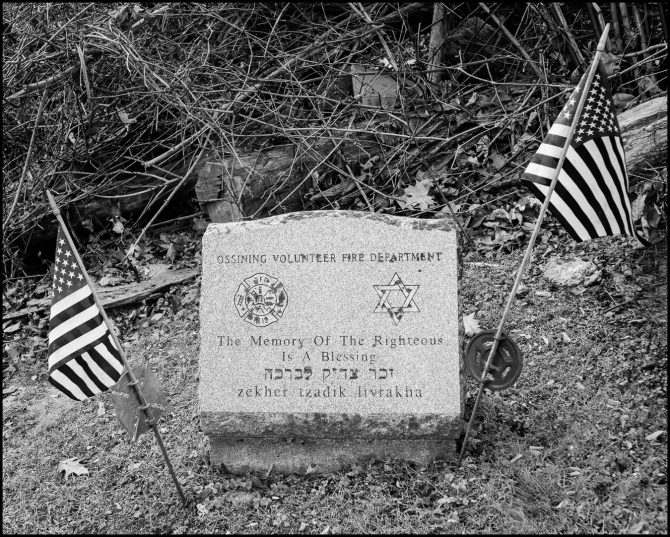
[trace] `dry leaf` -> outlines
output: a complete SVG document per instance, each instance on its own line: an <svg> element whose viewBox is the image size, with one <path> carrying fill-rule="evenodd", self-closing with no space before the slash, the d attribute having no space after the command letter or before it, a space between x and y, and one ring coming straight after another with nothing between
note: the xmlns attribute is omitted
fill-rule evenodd
<svg viewBox="0 0 670 537"><path fill-rule="evenodd" d="M405 193L401 197L404 201L400 202L402 208L409 208L415 205L418 205L419 209L424 211L435 204L433 197L428 194L431 181L430 179L425 179L422 181L418 181L415 185L405 188Z"/></svg>
<svg viewBox="0 0 670 537"><path fill-rule="evenodd" d="M19 322L12 325L5 329L4 330L5 333L11 333L15 332L20 329L21 323Z"/></svg>
<svg viewBox="0 0 670 537"><path fill-rule="evenodd" d="M125 110L117 110L117 113L119 118L124 125L132 124L137 122L136 118L131 119L128 114Z"/></svg>
<svg viewBox="0 0 670 537"><path fill-rule="evenodd" d="M465 332L467 336L473 336L481 331L479 323L474 317L476 312L473 313L463 316L463 321Z"/></svg>
<svg viewBox="0 0 670 537"><path fill-rule="evenodd" d="M115 321L111 318L109 318L109 322L111 327L111 329L117 337L120 337L121 336L121 332Z"/></svg>
<svg viewBox="0 0 670 537"><path fill-rule="evenodd" d="M508 464L510 464L510 465L514 463L523 457L523 455L521 454L517 454L514 458L510 460Z"/></svg>
<svg viewBox="0 0 670 537"><path fill-rule="evenodd" d="M205 218L196 218L198 219L194 219L194 224L193 228L196 232L196 234L201 235L206 231L208 224L208 223Z"/></svg>
<svg viewBox="0 0 670 537"><path fill-rule="evenodd" d="M656 440L659 436L665 432L666 431L660 430L659 430L645 437L645 440L652 441Z"/></svg>
<svg viewBox="0 0 670 537"><path fill-rule="evenodd" d="M476 158L481 165L485 164L489 154L489 150L490 138L485 134L477 143L475 149Z"/></svg>
<svg viewBox="0 0 670 537"><path fill-rule="evenodd" d="M134 256L135 258L139 258L144 252L144 249L139 245L132 245L126 250L126 254Z"/></svg>
<svg viewBox="0 0 670 537"><path fill-rule="evenodd" d="M122 283L122 279L119 277L107 275L105 276L104 276L97 282L99 286L103 287L110 286L114 286L118 285Z"/></svg>
<svg viewBox="0 0 670 537"><path fill-rule="evenodd" d="M493 240L490 236L485 234L485 235L475 237L475 241L483 245L489 246L494 244Z"/></svg>
<svg viewBox="0 0 670 537"><path fill-rule="evenodd" d="M169 295L170 305L173 311L173 313L177 313L179 311L183 308L181 304L179 296L178 296L174 294Z"/></svg>
<svg viewBox="0 0 670 537"><path fill-rule="evenodd" d="M198 299L199 293L199 289L198 287L194 287L190 289L189 289L185 295L181 297L181 304L184 306L191 303Z"/></svg>
<svg viewBox="0 0 670 537"><path fill-rule="evenodd" d="M91 218L89 217L87 218L82 219L81 223L82 227L91 233L95 232L94 231L93 223Z"/></svg>
<svg viewBox="0 0 670 537"><path fill-rule="evenodd" d="M621 55L617 55L605 52L603 52L601 56L601 62L608 76L616 75L620 70L620 64L622 57Z"/></svg>
<svg viewBox="0 0 670 537"><path fill-rule="evenodd" d="M57 469L57 472L60 473L61 471L65 471L65 479L67 479L70 474L73 473L77 475L82 475L90 473L85 467L78 462L80 459L73 457L59 462Z"/></svg>
<svg viewBox="0 0 670 537"><path fill-rule="evenodd" d="M621 107L630 102L634 99L634 96L626 93L617 93L613 95L613 102L616 107Z"/></svg>
<svg viewBox="0 0 670 537"><path fill-rule="evenodd" d="M174 243L172 242L171 242L167 250L166 257L166 259L170 261L173 264L175 260L177 255L177 249Z"/></svg>
<svg viewBox="0 0 670 537"><path fill-rule="evenodd" d="M119 9L109 12L110 15L114 20L117 24L121 25L126 24L130 16L130 5L126 5Z"/></svg>
<svg viewBox="0 0 670 537"><path fill-rule="evenodd" d="M648 94L652 96L662 92L658 85L650 76L644 76L639 79L638 84L640 89L640 93L650 92Z"/></svg>
<svg viewBox="0 0 670 537"><path fill-rule="evenodd" d="M625 533L630 534L639 534L642 530L646 523L647 522L643 519L629 527L627 531L623 532Z"/></svg>
<svg viewBox="0 0 670 537"><path fill-rule="evenodd" d="M118 260L116 261L121 262L123 261L125 257L124 253L119 250L110 250L109 253L112 258Z"/></svg>
<svg viewBox="0 0 670 537"><path fill-rule="evenodd" d="M633 222L637 222L641 218L645 205L647 193L646 191L642 192L632 204L632 218Z"/></svg>
<svg viewBox="0 0 670 537"><path fill-rule="evenodd" d="M5 389L4 388L2 393L3 397L8 395L15 394L13 393L17 392L18 388L14 386L12 386L10 387Z"/></svg>

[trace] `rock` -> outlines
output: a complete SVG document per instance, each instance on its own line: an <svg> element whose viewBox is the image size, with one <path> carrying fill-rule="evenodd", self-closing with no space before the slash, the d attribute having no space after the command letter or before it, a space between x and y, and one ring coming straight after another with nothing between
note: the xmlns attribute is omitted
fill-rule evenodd
<svg viewBox="0 0 670 537"><path fill-rule="evenodd" d="M570 258L560 259L556 257L551 257L547 263L544 270L544 278L551 283L558 286L576 286L587 280L597 271L597 267L591 262L576 258Z"/></svg>
<svg viewBox="0 0 670 537"><path fill-rule="evenodd" d="M517 299L525 298L528 294L530 289L525 284L521 283L518 288L516 296Z"/></svg>

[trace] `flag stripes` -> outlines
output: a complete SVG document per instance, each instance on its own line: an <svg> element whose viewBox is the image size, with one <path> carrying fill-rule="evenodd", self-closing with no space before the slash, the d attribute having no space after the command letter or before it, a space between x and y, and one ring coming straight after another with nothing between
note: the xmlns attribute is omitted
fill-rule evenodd
<svg viewBox="0 0 670 537"><path fill-rule="evenodd" d="M84 268L79 266L72 251L67 243L63 229L59 227L56 256L53 268L54 276L52 303L50 315L48 358L49 382L72 399L83 400L105 391L118 381L124 369L122 360L96 303L91 288L87 285L83 274Z"/></svg>
<svg viewBox="0 0 670 537"><path fill-rule="evenodd" d="M567 140L573 119L576 123L575 132L569 146L548 208L575 240L579 242L609 235L626 234L634 237L644 243L634 228L624 150L622 146L619 128L604 67L599 63L595 76L588 88L584 88L588 74L584 75L526 169L522 177L531 191L540 201L544 202ZM582 91L586 92L585 105L579 117L573 118Z"/></svg>
<svg viewBox="0 0 670 537"><path fill-rule="evenodd" d="M107 339L52 372L49 379L50 383L71 398L77 400L84 400L106 390L117 382L123 372L123 365L117 358L118 354L109 334Z"/></svg>

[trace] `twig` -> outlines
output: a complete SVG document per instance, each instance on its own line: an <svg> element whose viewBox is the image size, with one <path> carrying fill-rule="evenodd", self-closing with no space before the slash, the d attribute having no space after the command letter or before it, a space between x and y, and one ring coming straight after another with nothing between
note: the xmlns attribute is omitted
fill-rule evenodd
<svg viewBox="0 0 670 537"><path fill-rule="evenodd" d="M337 24L330 29L323 38L319 40L313 45L307 47L293 58L281 65L269 74L263 77L272 78L292 67L304 58L322 48L326 46L326 42L329 35L337 29L344 26L349 22L353 15L351 15L343 21ZM208 124L191 136L164 153L144 163L145 167L149 167L159 163L177 152L194 141L212 127ZM233 108L235 104L243 102L258 90L263 84L259 82L253 86L237 94L233 100L221 107L219 113L227 111ZM421 3L414 3L402 7L397 13L409 12L419 7ZM391 19L395 18L395 14L384 17L384 19Z"/></svg>
<svg viewBox="0 0 670 537"><path fill-rule="evenodd" d="M198 212L191 215L176 218L161 222L151 224L146 227L158 227L169 224L175 222L196 218L204 215L206 213Z"/></svg>
<svg viewBox="0 0 670 537"><path fill-rule="evenodd" d="M667 42L654 45L650 46L647 48L638 52L627 53L623 55L623 58L628 58L635 57L641 54L645 55L659 49L667 50L668 46Z"/></svg>
<svg viewBox="0 0 670 537"><path fill-rule="evenodd" d="M436 2L433 6L433 14L429 44L428 57L428 63L438 68L442 63L442 59L444 55L443 50L445 39L445 21L447 12L447 8L443 2ZM428 78L433 84L437 84L440 80L441 74L439 70L430 74Z"/></svg>
<svg viewBox="0 0 670 537"><path fill-rule="evenodd" d="M557 37L563 37L560 31L552 17L552 15L547 11L547 7L539 3L537 4L529 4L532 9L538 12L547 25L551 32ZM579 58L575 52L569 39L564 39L567 43L567 49L576 67L577 66L581 65Z"/></svg>
<svg viewBox="0 0 670 537"><path fill-rule="evenodd" d="M96 4L94 3L90 3L81 10L61 26L42 46L37 52L36 54L41 53L69 24L79 17L90 8Z"/></svg>
<svg viewBox="0 0 670 537"><path fill-rule="evenodd" d="M369 190L381 196L392 200L399 201L405 201L402 197L394 196L383 192L377 189L366 183L362 183L359 179L355 177L351 177L354 181L360 184L361 188ZM338 167L329 162L323 163L334 171L340 174L343 174L343 171Z"/></svg>
<svg viewBox="0 0 670 537"><path fill-rule="evenodd" d="M645 61L647 58L647 37L645 31L644 25L637 5L634 2L632 7L635 20L639 31L640 39L640 45L641 51L640 53ZM649 77L655 86L656 83L656 77L652 74L650 74ZM649 73L649 63L645 64L644 73Z"/></svg>
<svg viewBox="0 0 670 537"><path fill-rule="evenodd" d="M80 69L80 65L74 65L69 68L49 78L33 84L28 85L17 93L11 95L6 99L14 99L43 88L47 88L52 85L67 77L67 76Z"/></svg>
<svg viewBox="0 0 670 537"><path fill-rule="evenodd" d="M667 44L664 48L653 53L645 60L641 60L632 65L624 70L610 77L611 78L625 74L631 71L634 71L634 80L639 80L642 76L639 71L641 66L653 61L665 53L667 53ZM637 53L632 54L635 58L639 53L635 52ZM625 83L627 84L633 82L630 81Z"/></svg>
<svg viewBox="0 0 670 537"><path fill-rule="evenodd" d="M202 148L198 156L193 159L190 166L182 179L179 183L173 190L163 204L153 216L149 222L144 228L131 247L129 248L121 262L122 263L134 252L136 247L146 232L158 216L168 204L196 166L206 149Z"/></svg>
<svg viewBox="0 0 670 537"><path fill-rule="evenodd" d="M589 3L592 7L599 24L599 27L601 31L605 28L606 23L601 9L596 2ZM608 36L606 41L605 50L606 52L610 52L611 48L609 36ZM596 34L596 40L598 37Z"/></svg>
<svg viewBox="0 0 670 537"><path fill-rule="evenodd" d="M539 69L523 47L513 35L512 35L499 18L494 15L486 4L482 2L477 3L489 16L496 24L508 39L519 51L522 55L529 63L531 67L535 72L539 79L546 84L547 80L543 73Z"/></svg>
<svg viewBox="0 0 670 537"><path fill-rule="evenodd" d="M399 67L384 37L381 30L377 27L376 32L389 58L389 60L395 71L399 71ZM365 22L371 25L375 24L365 10L364 6L359 2L357 7L354 3L350 2L349 5Z"/></svg>
<svg viewBox="0 0 670 537"><path fill-rule="evenodd" d="M7 225L11 220L14 211L17 205L19 197L21 192L32 154L34 148L37 131L38 131L48 94L48 88L44 90L44 91L41 99L30 142L24 165L13 203L3 223L3 236L7 230Z"/></svg>
<svg viewBox="0 0 670 537"><path fill-rule="evenodd" d="M615 35L616 52L619 53L623 50L623 43L621 35L621 30L618 11L616 2L610 2L610 10L612 19L612 23Z"/></svg>
<svg viewBox="0 0 670 537"><path fill-rule="evenodd" d="M635 301L637 300L637 298L633 298L628 300L627 300L619 304L617 304L605 310L600 314L603 315L607 313L620 307Z"/></svg>
<svg viewBox="0 0 670 537"><path fill-rule="evenodd" d="M625 41L624 45L624 49L631 45L635 49L635 37L631 29L630 21L628 13L626 2L620 2L619 5L621 12L621 18L624 28L624 37ZM632 68L634 81L640 79L640 70L638 65L637 67L637 58L638 54L636 52L633 56L635 64ZM642 93L638 83L633 87L639 97ZM627 69L619 73L619 76L621 76L632 69Z"/></svg>
<svg viewBox="0 0 670 537"><path fill-rule="evenodd" d="M350 178L354 180L355 184L366 204L370 212L374 213L374 209L363 189L359 183L356 179L347 161L340 148L340 144L335 144L333 135L328 127L325 128L341 160L345 167ZM350 128L354 121L356 116L355 112L351 117L348 128ZM344 138L346 141L346 133Z"/></svg>
<svg viewBox="0 0 670 537"><path fill-rule="evenodd" d="M661 23L665 40L667 42L669 37L668 28L665 11L665 6L664 2L657 2Z"/></svg>
<svg viewBox="0 0 670 537"><path fill-rule="evenodd" d="M566 19L565 18L558 3L551 3L550 8L564 32L569 45L578 60L578 67L584 65L585 60L571 32Z"/></svg>
<svg viewBox="0 0 670 537"><path fill-rule="evenodd" d="M340 145L345 141L342 138L333 149L314 166L310 170L305 176L302 181L295 186L295 188L283 199L287 199L300 189L301 186L310 178L311 178L313 173L330 158L330 156L338 150ZM270 214L271 213L283 204L281 201L270 210ZM263 208L267 202L267 200L260 207L257 212Z"/></svg>
<svg viewBox="0 0 670 537"><path fill-rule="evenodd" d="M597 39L602 32L604 24L602 28L599 23L599 20L596 14L594 7L595 3L591 2L586 2L585 5L591 24L594 37Z"/></svg>
<svg viewBox="0 0 670 537"><path fill-rule="evenodd" d="M160 8L153 12L147 14L147 15L136 22L131 26L130 31L134 31L146 23L152 20L158 16L163 14L169 10L171 6L167 5Z"/></svg>

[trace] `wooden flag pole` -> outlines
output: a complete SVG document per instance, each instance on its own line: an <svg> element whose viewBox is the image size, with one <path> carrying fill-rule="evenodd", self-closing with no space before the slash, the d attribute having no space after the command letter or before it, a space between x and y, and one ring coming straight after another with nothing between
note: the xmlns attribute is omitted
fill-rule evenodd
<svg viewBox="0 0 670 537"><path fill-rule="evenodd" d="M186 506L188 503L174 470L165 448L150 407L146 400L138 381L128 361L122 346L116 335L109 319L104 309L80 257L62 217L54 198L50 191L46 190L47 195L53 213L57 219L62 229L75 258L81 269L87 284L91 290L93 298L108 329L125 367L130 379L129 385L134 387L137 397L141 404L140 409L146 414L146 422L152 429L157 439L158 443L182 502Z"/></svg>
<svg viewBox="0 0 670 537"><path fill-rule="evenodd" d="M610 26L608 22L605 28L600 40L581 95L565 144L563 148L548 191L540 212L514 284L500 322L489 354L482 373L479 389L463 441L457 463L457 467L460 467L477 410L484 388L488 382L486 379L494 356L498 349L499 343L502 339L502 332L516 295L533 248L550 201L551 196L554 190L578 123L576 119L580 117L586 100L587 91L590 87L606 44Z"/></svg>

